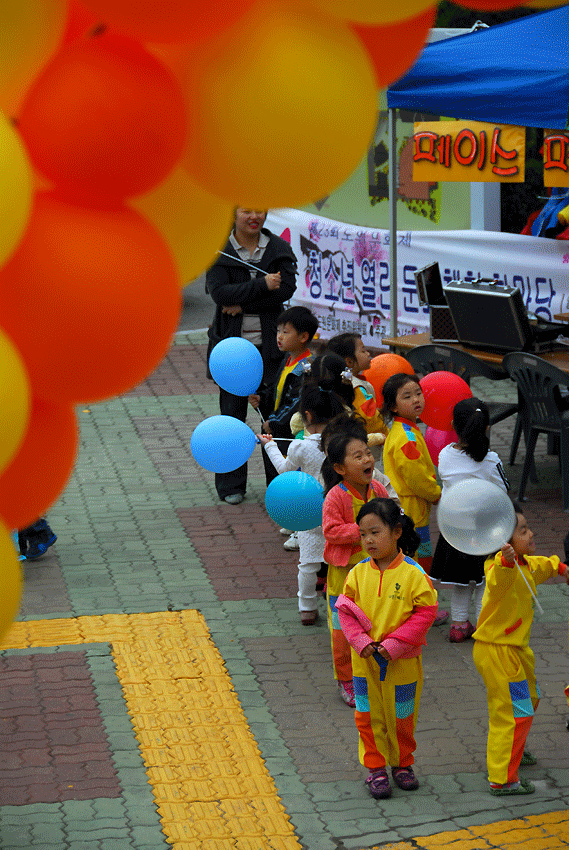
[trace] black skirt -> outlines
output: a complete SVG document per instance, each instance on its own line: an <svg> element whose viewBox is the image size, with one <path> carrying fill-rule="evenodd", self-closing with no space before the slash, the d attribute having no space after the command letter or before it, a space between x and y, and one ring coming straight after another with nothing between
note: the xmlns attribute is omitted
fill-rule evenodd
<svg viewBox="0 0 569 850"><path fill-rule="evenodd" d="M472 581L479 585L484 581L484 563L487 556L481 556L465 554L456 549L440 534L434 555L429 578L438 580L443 584L450 584L467 585Z"/></svg>

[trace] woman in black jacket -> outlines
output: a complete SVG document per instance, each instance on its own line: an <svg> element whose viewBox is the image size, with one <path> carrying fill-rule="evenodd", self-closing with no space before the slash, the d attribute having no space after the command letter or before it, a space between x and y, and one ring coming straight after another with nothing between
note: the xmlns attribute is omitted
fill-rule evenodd
<svg viewBox="0 0 569 850"><path fill-rule="evenodd" d="M250 339L260 350L264 365L263 384L272 384L283 356L276 345L277 318L296 287L297 261L290 244L263 227L268 212L238 207L235 214L235 225L223 252L206 274L206 288L216 305L215 316L208 333L210 339L208 354L216 343L229 337L240 336ZM247 464L231 472L216 474L215 481L219 499L238 505L246 494ZM248 398L236 396L220 388L220 413L246 421Z"/></svg>

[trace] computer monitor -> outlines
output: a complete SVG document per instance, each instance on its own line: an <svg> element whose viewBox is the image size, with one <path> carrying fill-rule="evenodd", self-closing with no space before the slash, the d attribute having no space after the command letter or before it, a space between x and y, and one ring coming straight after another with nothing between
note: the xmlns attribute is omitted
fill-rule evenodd
<svg viewBox="0 0 569 850"><path fill-rule="evenodd" d="M414 273L417 290L420 302L425 305L429 306L446 304L438 262L434 262L417 271Z"/></svg>
<svg viewBox="0 0 569 850"><path fill-rule="evenodd" d="M472 282L451 282L445 289L445 295L457 333L459 342L472 347L485 348L501 351L532 350L534 336L520 289Z"/></svg>

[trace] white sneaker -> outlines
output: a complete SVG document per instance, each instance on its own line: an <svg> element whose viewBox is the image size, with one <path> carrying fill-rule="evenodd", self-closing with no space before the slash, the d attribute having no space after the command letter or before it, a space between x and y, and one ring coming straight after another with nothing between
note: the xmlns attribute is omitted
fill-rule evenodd
<svg viewBox="0 0 569 850"><path fill-rule="evenodd" d="M281 528L280 527L279 533L284 536L289 536L295 533L291 529L283 528L285 527Z"/></svg>
<svg viewBox="0 0 569 850"><path fill-rule="evenodd" d="M293 532L283 545L283 548L288 551L299 550L298 534L297 532Z"/></svg>

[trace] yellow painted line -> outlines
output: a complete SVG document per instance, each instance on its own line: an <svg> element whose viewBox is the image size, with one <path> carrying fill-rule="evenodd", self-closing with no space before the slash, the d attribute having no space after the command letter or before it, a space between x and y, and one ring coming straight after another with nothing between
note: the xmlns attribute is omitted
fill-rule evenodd
<svg viewBox="0 0 569 850"><path fill-rule="evenodd" d="M104 642L110 644L119 679L156 802L163 831L175 850L301 850L298 840L253 737L221 657L210 636L205 620L198 611L190 611L84 617L66 619L14 622L0 649L77 645Z"/></svg>
<svg viewBox="0 0 569 850"><path fill-rule="evenodd" d="M425 837L414 838L412 842L403 841L375 847L371 850L560 850L569 846L569 811L559 811L538 815L533 815L518 819L505 821L454 831L449 831Z"/></svg>

